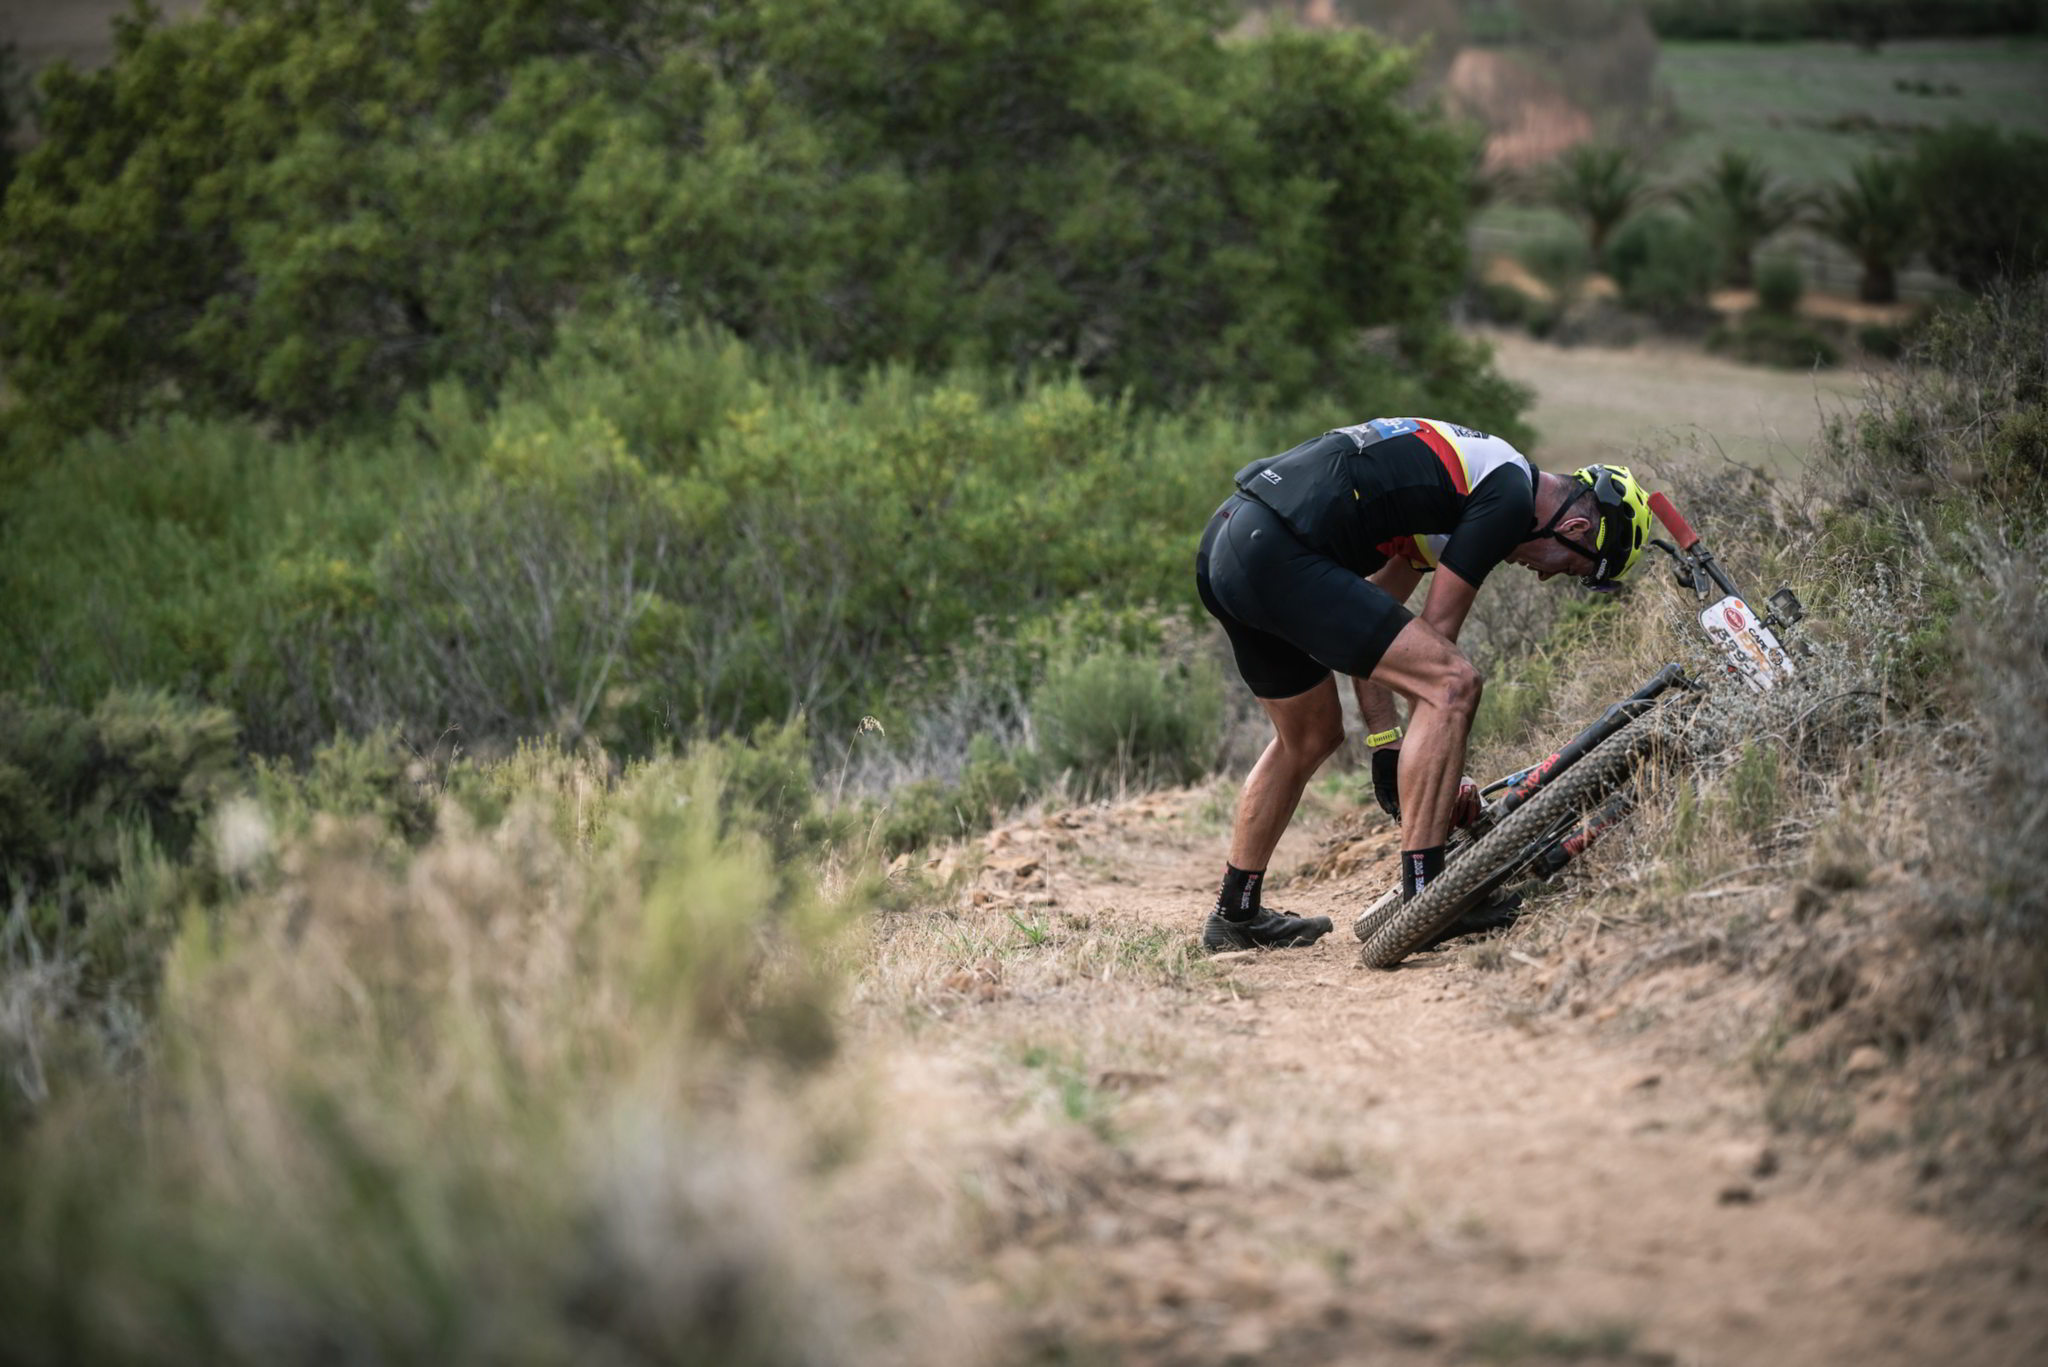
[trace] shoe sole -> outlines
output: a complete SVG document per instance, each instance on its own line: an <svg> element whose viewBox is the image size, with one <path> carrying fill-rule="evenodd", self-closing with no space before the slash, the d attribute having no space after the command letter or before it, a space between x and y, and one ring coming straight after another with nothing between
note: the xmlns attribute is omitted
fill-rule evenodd
<svg viewBox="0 0 2048 1367"><path fill-rule="evenodd" d="M1206 929L1203 938L1204 948L1213 954L1252 949L1278 949L1310 946L1332 930L1333 925L1329 917L1300 918L1306 929L1286 942L1262 944L1247 937L1240 939L1227 935L1213 938Z"/></svg>

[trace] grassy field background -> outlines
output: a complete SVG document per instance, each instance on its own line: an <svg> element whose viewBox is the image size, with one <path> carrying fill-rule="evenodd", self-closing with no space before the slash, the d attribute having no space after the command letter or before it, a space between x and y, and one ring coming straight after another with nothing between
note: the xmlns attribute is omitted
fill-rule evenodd
<svg viewBox="0 0 2048 1367"><path fill-rule="evenodd" d="M1961 119L2048 133L2048 42L2015 40L1901 42L1870 51L1848 43L1665 43L1660 51L1660 73L1689 129L1668 152L1667 163L1677 173L1696 167L1729 145L1753 153L1787 176L1807 180L1831 179L1864 154L1905 150L1915 132Z"/></svg>
<svg viewBox="0 0 2048 1367"><path fill-rule="evenodd" d="M1958 120L2048 133L2048 41L1992 38L1988 40L1898 42L1870 51L1850 42L1754 43L1663 43L1658 58L1660 79L1672 96L1679 132L1651 158L1653 177L1665 185L1680 182L1726 147L1752 153L1778 175L1815 185L1844 177L1852 163L1873 153L1905 151L1916 133ZM1509 252L1535 237L1575 231L1564 214L1516 196L1490 206L1475 217L1472 238L1481 254ZM1853 292L1858 270L1845 254L1805 233L1787 234L1776 246L1795 253L1813 288L1839 293ZM1925 299L1943 288L1940 278L1923 269L1901 272L1902 294Z"/></svg>
<svg viewBox="0 0 2048 1367"><path fill-rule="evenodd" d="M1540 436L1531 453L1548 468L1570 468L1597 461L1628 463L1651 479L1670 474L1675 466L1710 467L1731 461L1785 475L1805 469L1827 418L1852 408L1865 383L1864 376L1852 370L1786 371L1737 364L1677 343L1650 343L1628 348L1558 347L1515 332L1487 329L1480 334L1493 346L1500 371L1535 390L1530 417Z"/></svg>

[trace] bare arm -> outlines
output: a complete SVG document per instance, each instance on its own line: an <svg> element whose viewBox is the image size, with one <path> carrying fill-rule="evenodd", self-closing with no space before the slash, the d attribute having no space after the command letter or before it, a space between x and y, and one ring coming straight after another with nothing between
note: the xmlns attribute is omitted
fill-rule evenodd
<svg viewBox="0 0 2048 1367"><path fill-rule="evenodd" d="M1447 567L1440 567L1436 571L1422 614L1422 620L1450 641L1456 642L1479 589Z"/></svg>

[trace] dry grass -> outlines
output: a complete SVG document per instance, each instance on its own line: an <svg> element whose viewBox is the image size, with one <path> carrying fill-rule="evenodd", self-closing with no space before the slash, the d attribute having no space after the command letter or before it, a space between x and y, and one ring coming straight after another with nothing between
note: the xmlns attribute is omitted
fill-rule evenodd
<svg viewBox="0 0 2048 1367"><path fill-rule="evenodd" d="M1691 719L1696 762L1655 779L1626 835L1599 846L1514 944L1545 959L1533 1006L1628 1025L1664 1018L1755 1063L1781 1126L1840 1138L1861 1153L1909 1150L1949 1195L2004 1219L2048 1220L2046 963L2039 949L2048 804L2037 778L2048 755L2048 613L2040 596L2044 371L2041 286L2033 286L1939 330L1924 369L1874 377L1855 418L1832 427L1813 476L1797 485L1738 467L1670 479L1680 502L1753 593L1788 581L1809 603L1798 688L1762 696L1722 687ZM1563 736L1656 667L1690 631L1691 599L1654 573L1625 612L1598 614L1568 669L1521 671L1539 696L1516 714L1540 736ZM1529 751L1497 740L1484 759L1504 768Z"/></svg>
<svg viewBox="0 0 2048 1367"><path fill-rule="evenodd" d="M50 966L9 975L11 1052L44 1061L39 1110L7 1164L5 1192L15 1228L4 1249L10 1338L24 1360L271 1361L321 1357L453 1361L971 1361L919 1278L922 1225L901 1230L901 1259L879 1283L868 1250L818 1235L818 1214L908 1180L895 1153L851 1179L873 1126L862 1070L813 1072L835 1047L834 1011L852 902L826 900L813 877L788 877L708 759L648 766L618 785L590 761L561 760L555 793L608 793L600 819L579 823L538 784L497 824L474 829L451 803L433 840L412 853L374 825L317 818L303 837L272 837L261 814L239 809L230 840L252 889L211 915L194 909L172 950L144 1061L129 1072L84 1067L74 1042L93 1031L51 994ZM874 882L841 874L849 895Z"/></svg>

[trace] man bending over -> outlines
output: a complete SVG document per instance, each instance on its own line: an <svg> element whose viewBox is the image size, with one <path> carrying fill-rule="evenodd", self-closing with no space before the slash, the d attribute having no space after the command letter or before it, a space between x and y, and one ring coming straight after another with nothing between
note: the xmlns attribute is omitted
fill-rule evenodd
<svg viewBox="0 0 2048 1367"><path fill-rule="evenodd" d="M1594 589L1613 590L1647 543L1650 515L1645 495L1627 468L1592 465L1565 476L1539 471L1509 443L1485 433L1435 420L1398 417L1338 429L1246 466L1205 529L1196 558L1197 593L1230 638L1238 670L1271 719L1276 733L1246 779L1238 802L1221 892L1202 937L1211 951L1308 945L1331 929L1330 917L1294 917L1261 905L1263 874L1311 776L1343 741L1342 712L1333 672L1350 676L1368 729L1375 798L1401 822L1403 897L1416 896L1440 872L1453 816L1476 816L1476 792L1460 786L1467 737L1481 694L1481 678L1457 647L1459 633L1487 573L1505 559L1546 578L1569 573ZM1430 571L1434 577L1419 618L1403 606ZM1398 726L1393 694L1408 701L1407 725Z"/></svg>

